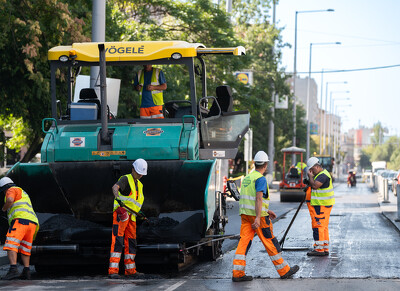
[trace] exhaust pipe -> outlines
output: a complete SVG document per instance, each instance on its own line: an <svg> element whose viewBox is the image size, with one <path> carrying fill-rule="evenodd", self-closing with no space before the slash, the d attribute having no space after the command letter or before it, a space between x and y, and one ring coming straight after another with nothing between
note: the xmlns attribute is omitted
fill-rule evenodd
<svg viewBox="0 0 400 291"><path fill-rule="evenodd" d="M107 89L106 78L106 67L105 48L105 44L98 44L99 53L100 75L100 86L101 108L101 122L102 126L100 140L100 150L111 150L111 139L108 130L107 102L107 92L106 87Z"/></svg>
<svg viewBox="0 0 400 291"><path fill-rule="evenodd" d="M68 253L72 254L74 253L78 253L79 249L79 246L77 245L40 245L36 246L32 246L31 252L32 254L47 253Z"/></svg>

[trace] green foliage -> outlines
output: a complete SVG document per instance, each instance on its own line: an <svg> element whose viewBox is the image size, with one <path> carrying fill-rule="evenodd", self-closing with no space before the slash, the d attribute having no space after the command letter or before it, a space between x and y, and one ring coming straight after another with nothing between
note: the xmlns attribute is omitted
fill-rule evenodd
<svg viewBox="0 0 400 291"><path fill-rule="evenodd" d="M387 165L388 169L396 170L400 169L400 137L391 136L384 144L380 145L371 145L363 149L361 156L360 164L362 168L366 168L370 167L372 161L384 161L388 162ZM377 128L376 133L379 133L379 127L376 126L374 129ZM377 142L378 138L373 141Z"/></svg>
<svg viewBox="0 0 400 291"><path fill-rule="evenodd" d="M393 153L392 154L390 158L390 162L388 164L388 168L394 170L400 170L400 147L397 147Z"/></svg>
<svg viewBox="0 0 400 291"><path fill-rule="evenodd" d="M383 144L375 147L375 148L371 156L371 161L390 161L390 159L393 153L399 146L400 141L398 137L392 137Z"/></svg>
<svg viewBox="0 0 400 291"><path fill-rule="evenodd" d="M42 136L41 127L41 119L50 115L50 87L49 83L50 71L47 59L47 53L50 48L60 44L90 40L83 33L84 20L71 14L68 4L54 0L42 1L38 0L12 1L0 0L0 54L2 58L2 65L0 69L0 98L2 102L0 109L0 114L7 118L12 115L23 120L31 130L26 132L26 141L37 148ZM75 7L79 7L78 2L85 3L89 1L75 1ZM35 153L28 153L26 159L33 157Z"/></svg>
<svg viewBox="0 0 400 291"><path fill-rule="evenodd" d="M383 128L380 122L378 121L373 127L373 132L374 134L372 138L372 143L375 145L381 145L383 142L383 137L385 132L387 132L387 129Z"/></svg>
<svg viewBox="0 0 400 291"><path fill-rule="evenodd" d="M370 157L369 157L364 153L362 151L361 157L360 155L360 160L359 164L362 169L371 168L371 166Z"/></svg>
<svg viewBox="0 0 400 291"><path fill-rule="evenodd" d="M30 133L29 127L24 123L22 117L16 119L12 114L5 117L0 115L0 130L4 132L9 131L13 137L7 139L5 142L6 147L10 149L16 150L18 153L26 143L26 138Z"/></svg>

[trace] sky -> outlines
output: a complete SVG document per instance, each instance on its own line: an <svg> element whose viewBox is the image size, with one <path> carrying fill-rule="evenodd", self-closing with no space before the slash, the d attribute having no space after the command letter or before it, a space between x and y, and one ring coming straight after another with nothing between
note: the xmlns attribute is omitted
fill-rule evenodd
<svg viewBox="0 0 400 291"><path fill-rule="evenodd" d="M300 11L334 9L335 12L299 13L297 21L297 73L303 78L308 76L309 64L310 43L313 43L312 50L312 72L317 72L312 75L318 86L318 102L321 103L321 75L320 71L339 70L346 70L397 65L399 66L385 69L323 74L323 89L322 108L325 109L326 89L326 83L333 83L328 85L328 110L330 104L329 100L332 92L333 103L337 108L338 115L342 118L342 132L360 126L371 127L379 121L389 130L389 134L400 135L400 17L400 0L279 0L276 9L276 21L278 27L284 28L282 34L283 42L291 44L292 47L283 49L282 65L288 73L294 71L295 12ZM341 45L317 45L326 42L341 42ZM338 84L345 81L348 84Z"/></svg>

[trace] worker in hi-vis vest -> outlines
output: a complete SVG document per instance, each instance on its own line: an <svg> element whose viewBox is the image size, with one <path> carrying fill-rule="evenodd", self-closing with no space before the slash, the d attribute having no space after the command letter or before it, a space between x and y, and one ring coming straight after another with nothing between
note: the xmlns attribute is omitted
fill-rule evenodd
<svg viewBox="0 0 400 291"><path fill-rule="evenodd" d="M310 157L307 162L309 180L312 190L309 198L310 202L307 203L310 213L312 224L314 242L314 249L306 254L309 256L325 256L329 255L329 232L328 228L330 215L333 206L335 202L332 180L331 176L327 170L322 168L318 158L314 157Z"/></svg>
<svg viewBox="0 0 400 291"><path fill-rule="evenodd" d="M30 198L26 192L21 188L15 185L13 181L8 177L3 177L0 181L0 194L4 192L4 206L2 207L2 211L7 212L7 215L9 226L3 250L8 252L7 253L10 264L9 272L1 279L8 280L19 278L29 280L31 279L30 270L29 266L32 246L33 241L39 228L39 224L38 219L33 209ZM24 267L22 273L20 274L17 268L17 259L18 253L20 253L22 263Z"/></svg>
<svg viewBox="0 0 400 291"><path fill-rule="evenodd" d="M112 241L110 255L108 275L113 279L120 278L119 273L119 263L122 255L124 255L125 276L132 278L142 278L144 274L137 272L135 261L137 247L136 232L136 213L139 213L144 201L143 186L139 180L142 176L147 175L147 162L143 159L137 159L132 165L132 172L121 177L112 187L112 191L114 195L113 216ZM128 213L127 209L121 206L117 199L123 203L127 207L135 212L135 213Z"/></svg>
<svg viewBox="0 0 400 291"><path fill-rule="evenodd" d="M296 165L296 169L297 169L299 175L301 175L301 172L307 167L306 163L302 162L298 162Z"/></svg>
<svg viewBox="0 0 400 291"><path fill-rule="evenodd" d="M264 175L267 168L269 159L267 154L263 151L258 151L254 158L255 166L255 170L245 177L242 182L239 205L241 220L240 239L235 254L233 262L233 272L232 281L237 282L246 281L250 281L254 278L245 274L246 260L246 256L252 243L255 233L257 233L278 273L282 279L287 279L297 272L300 268L296 265L290 267L287 262L283 259L280 246L276 238L273 233L272 219L276 218L276 214L269 209L269 191L267 181Z"/></svg>
<svg viewBox="0 0 400 291"><path fill-rule="evenodd" d="M147 119L160 118L164 118L163 113L163 107L164 103L163 98L163 91L167 89L167 85L166 80L164 74L162 70L158 68L153 68L152 65L144 65L143 70L139 70L134 79L134 86L137 91L139 91L140 97L140 118Z"/></svg>

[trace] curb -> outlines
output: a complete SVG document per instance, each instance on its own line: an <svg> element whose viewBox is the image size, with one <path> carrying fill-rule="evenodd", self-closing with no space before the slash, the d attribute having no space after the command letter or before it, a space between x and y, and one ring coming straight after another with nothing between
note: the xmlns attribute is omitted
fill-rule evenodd
<svg viewBox="0 0 400 291"><path fill-rule="evenodd" d="M397 224L399 223L397 223L390 218L388 213L383 211L382 210L382 215L396 228L397 232L399 232L400 234L400 226Z"/></svg>

